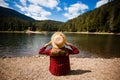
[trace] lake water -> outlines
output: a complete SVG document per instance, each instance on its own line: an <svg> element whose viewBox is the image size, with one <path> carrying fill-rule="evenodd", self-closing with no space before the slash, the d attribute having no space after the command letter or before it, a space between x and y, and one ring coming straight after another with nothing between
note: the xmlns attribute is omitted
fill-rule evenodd
<svg viewBox="0 0 120 80"><path fill-rule="evenodd" d="M70 42L76 46L80 50L80 54L71 56L74 57L75 57L82 58L80 57L91 58L101 57L104 58L113 58L120 57L120 35L112 35L90 34L85 34L71 33L67 33L65 34L67 37L67 41ZM38 52L41 47L47 42L49 41L52 34L53 33L45 34L33 34L17 33L0 33L0 56L17 57L25 56L29 56L38 55Z"/></svg>

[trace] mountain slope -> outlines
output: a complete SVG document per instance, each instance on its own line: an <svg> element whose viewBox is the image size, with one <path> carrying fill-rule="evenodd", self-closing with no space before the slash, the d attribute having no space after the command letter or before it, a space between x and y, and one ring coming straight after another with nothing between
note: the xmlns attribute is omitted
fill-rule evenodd
<svg viewBox="0 0 120 80"><path fill-rule="evenodd" d="M119 0L115 0L113 1L108 3L100 7L95 9L96 10L90 11L79 16L78 17L68 21L67 22L63 24L64 28L59 29L65 31L82 31L97 32L120 32L120 2Z"/></svg>
<svg viewBox="0 0 120 80"><path fill-rule="evenodd" d="M41 20L43 21L38 21L36 24L37 30L42 31L58 31L59 29L59 28L63 22L56 21L50 20Z"/></svg>
<svg viewBox="0 0 120 80"><path fill-rule="evenodd" d="M28 27L31 27L33 29L32 27L35 27L35 23L34 25L35 20L34 19L24 15L14 10L2 7L0 7L0 31L23 31L28 29Z"/></svg>
<svg viewBox="0 0 120 80"><path fill-rule="evenodd" d="M28 29L29 27L31 30L48 31L70 31L74 32L79 31L97 32L120 32L120 2L119 0L115 0L113 1L108 3L98 8L97 8L92 11L87 12L81 15L76 18L70 20L64 23L57 21L49 20L37 21L20 13L10 9L6 8L0 7L0 31L23 31Z"/></svg>
<svg viewBox="0 0 120 80"><path fill-rule="evenodd" d="M43 31L57 31L59 28L60 24L62 24L62 22L50 20L46 20L38 21L33 19L18 12L14 10L6 8L0 7L0 31L23 31L28 29L29 28L31 30L36 31L34 30Z"/></svg>
<svg viewBox="0 0 120 80"><path fill-rule="evenodd" d="M31 21L35 21L33 18L26 16L14 10L2 7L0 7L0 16L8 16L15 17L25 20Z"/></svg>

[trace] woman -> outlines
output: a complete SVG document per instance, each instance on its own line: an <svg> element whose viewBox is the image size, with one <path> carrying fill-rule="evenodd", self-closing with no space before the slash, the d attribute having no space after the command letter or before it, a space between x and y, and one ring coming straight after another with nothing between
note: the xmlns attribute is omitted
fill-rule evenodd
<svg viewBox="0 0 120 80"><path fill-rule="evenodd" d="M70 66L69 55L72 54L78 54L79 52L77 48L73 45L70 43L66 42L66 36L61 32L57 32L53 34L51 38L51 41L48 43L47 43L40 49L39 54L45 54L50 56L50 62L49 71L54 75L58 76L67 74L70 70ZM52 48L47 50L46 51L47 46L50 46L48 45L52 45ZM68 46L72 47L71 48L71 49L66 48L65 45Z"/></svg>

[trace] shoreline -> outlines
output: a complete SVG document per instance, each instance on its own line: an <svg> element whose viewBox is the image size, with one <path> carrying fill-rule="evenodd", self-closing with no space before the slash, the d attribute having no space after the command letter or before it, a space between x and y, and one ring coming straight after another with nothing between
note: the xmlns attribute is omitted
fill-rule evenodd
<svg viewBox="0 0 120 80"><path fill-rule="evenodd" d="M0 79L3 80L49 80L47 79L54 80L62 80L60 79L67 80L119 80L120 78L120 73L119 75L120 69L120 58L109 59L97 58L70 58L70 62L71 70L67 75L60 76L56 76L52 75L49 71L49 56L44 56L44 55L42 56L38 56L26 57L8 58L3 58L5 59L0 58Z"/></svg>
<svg viewBox="0 0 120 80"><path fill-rule="evenodd" d="M63 32L66 33L72 33L85 34L100 34L113 35L120 35L120 33L114 33L102 32Z"/></svg>
<svg viewBox="0 0 120 80"><path fill-rule="evenodd" d="M25 31L0 31L0 33L25 33Z"/></svg>
<svg viewBox="0 0 120 80"><path fill-rule="evenodd" d="M26 34L48 34L49 32L52 32L52 31L30 31L28 30L28 31L0 31L0 33L26 33ZM120 35L120 33L109 33L109 32L66 32L66 31L63 31L63 33L77 33L77 34L105 34L105 35ZM53 31L54 32L54 31ZM56 32L56 31L55 32Z"/></svg>

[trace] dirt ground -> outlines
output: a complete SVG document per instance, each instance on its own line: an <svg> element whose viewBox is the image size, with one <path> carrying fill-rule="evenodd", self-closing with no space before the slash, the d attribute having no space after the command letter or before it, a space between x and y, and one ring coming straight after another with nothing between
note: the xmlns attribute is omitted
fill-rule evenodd
<svg viewBox="0 0 120 80"><path fill-rule="evenodd" d="M48 69L49 67L49 57L47 56L34 56L32 57L27 57L9 58L0 58L0 80L120 80L120 58L109 59L95 58L70 58L71 72L66 75L62 76L55 76L50 73Z"/></svg>

